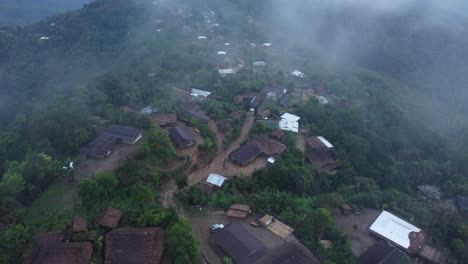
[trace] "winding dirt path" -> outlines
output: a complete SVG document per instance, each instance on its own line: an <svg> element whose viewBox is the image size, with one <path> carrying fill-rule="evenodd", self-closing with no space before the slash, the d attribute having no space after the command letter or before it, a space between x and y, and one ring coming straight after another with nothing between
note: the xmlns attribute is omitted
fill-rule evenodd
<svg viewBox="0 0 468 264"><path fill-rule="evenodd" d="M229 176L241 172L240 168L227 162L229 154L234 150L238 148L242 142L246 139L254 122L254 115L249 111L245 122L237 139L225 150L218 154L212 163L208 166L192 173L188 175L188 187L196 184L205 178L209 173L217 173ZM174 199L174 195L177 191L177 187L174 180L171 180L162 187L161 192L161 202L164 207L172 207L176 206ZM264 163L255 162L253 167L246 167L247 171L253 171L257 167L264 166ZM223 138L218 136L219 132L215 126L216 135L217 133L218 144L223 145L218 142ZM220 149L218 145L218 152ZM244 168L243 172L246 172Z"/></svg>

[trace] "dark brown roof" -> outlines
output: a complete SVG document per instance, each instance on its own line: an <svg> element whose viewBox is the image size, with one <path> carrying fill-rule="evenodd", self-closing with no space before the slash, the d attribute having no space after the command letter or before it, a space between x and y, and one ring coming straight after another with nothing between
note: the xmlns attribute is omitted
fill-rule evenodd
<svg viewBox="0 0 468 264"><path fill-rule="evenodd" d="M209 122L209 117L207 116L202 112L198 110L191 110L193 111L188 111L186 112L187 114L192 116L202 122L205 123Z"/></svg>
<svg viewBox="0 0 468 264"><path fill-rule="evenodd" d="M230 206L227 212L227 214L229 217L242 218L246 218L251 212L251 206L246 205L234 204Z"/></svg>
<svg viewBox="0 0 468 264"><path fill-rule="evenodd" d="M181 126L176 126L176 127L169 129L169 136L178 147L187 147L191 146L195 144L195 140L193 135L188 129L188 128Z"/></svg>
<svg viewBox="0 0 468 264"><path fill-rule="evenodd" d="M113 229L117 227L119 223L122 216L122 213L118 210L110 207L106 209L97 217L96 222L96 224L100 226Z"/></svg>
<svg viewBox="0 0 468 264"><path fill-rule="evenodd" d="M443 257L443 253L440 251L428 245L425 245L422 250L418 253L419 256L428 261L431 263L435 263L437 264L442 263Z"/></svg>
<svg viewBox="0 0 468 264"><path fill-rule="evenodd" d="M409 236L410 244L410 245L407 250L411 253L414 254L418 253L424 246L426 243L426 236L423 231L419 231L421 232L410 232Z"/></svg>
<svg viewBox="0 0 468 264"><path fill-rule="evenodd" d="M359 257L358 264L397 264L401 263L401 258L406 255L404 252L382 240L379 240L378 243L371 247L363 254Z"/></svg>
<svg viewBox="0 0 468 264"><path fill-rule="evenodd" d="M260 113L259 114L260 117L265 118L269 118L271 115L272 114L270 109L266 109L268 110L263 111Z"/></svg>
<svg viewBox="0 0 468 264"><path fill-rule="evenodd" d="M88 242L76 243L60 243L54 242L52 243L47 243L43 245L34 252L33 253L30 264L89 264L91 260L92 256L92 244Z"/></svg>
<svg viewBox="0 0 468 264"><path fill-rule="evenodd" d="M229 158L242 166L246 166L249 162L253 161L256 157L262 153L261 149L256 145L254 144L246 144L230 153Z"/></svg>
<svg viewBox="0 0 468 264"><path fill-rule="evenodd" d="M298 243L294 242L289 242L274 249L257 261L255 264L320 264L317 258L306 248L302 245Z"/></svg>
<svg viewBox="0 0 468 264"><path fill-rule="evenodd" d="M282 139L285 135L285 132L282 130L278 128L279 129L276 129L273 133L272 131L271 137L278 139Z"/></svg>
<svg viewBox="0 0 468 264"><path fill-rule="evenodd" d="M112 136L125 142L132 142L136 140L141 136L142 132L140 129L138 129L131 127L117 125L113 125L104 130L104 133L106 133Z"/></svg>
<svg viewBox="0 0 468 264"><path fill-rule="evenodd" d="M177 122L177 114L173 113L159 113L157 114L152 114L150 117L151 120L156 123L160 126L166 126L174 124Z"/></svg>
<svg viewBox="0 0 468 264"><path fill-rule="evenodd" d="M76 232L74 233L81 232L87 232L88 230L87 226L87 222L84 218L76 216L75 216L73 221L72 228L72 232Z"/></svg>
<svg viewBox="0 0 468 264"><path fill-rule="evenodd" d="M236 112L231 112L233 113L229 114L229 118L230 117L237 120L242 118L243 114L243 112L239 111L234 111Z"/></svg>
<svg viewBox="0 0 468 264"><path fill-rule="evenodd" d="M312 165L317 169L317 171L321 173L334 174L336 173L337 165L335 160L331 155L330 153L323 149L308 149L305 153L306 158L307 158Z"/></svg>
<svg viewBox="0 0 468 264"><path fill-rule="evenodd" d="M105 264L138 264L142 263L147 264L160 264L165 247L165 234L163 229L159 227L139 228L125 227L127 228L119 228L112 231L106 235L105 258Z"/></svg>
<svg viewBox="0 0 468 264"><path fill-rule="evenodd" d="M110 135L105 133L101 133L103 134L98 135L95 139L84 146L80 148L80 154L98 158L102 158L106 157L109 152L110 152L117 141L117 139Z"/></svg>
<svg viewBox="0 0 468 264"><path fill-rule="evenodd" d="M319 139L317 137L313 136L306 139L306 142L310 148L315 149L328 149L324 143Z"/></svg>
<svg viewBox="0 0 468 264"><path fill-rule="evenodd" d="M233 259L235 264L254 264L261 257L266 254L266 248L251 234L243 227L241 223L237 222L233 222L227 225L222 229L210 234L217 246L218 246L228 255Z"/></svg>
<svg viewBox="0 0 468 264"><path fill-rule="evenodd" d="M259 136L254 138L249 142L256 145L260 148L263 153L270 156L280 154L284 152L287 148L287 146L283 144L268 138L265 136Z"/></svg>

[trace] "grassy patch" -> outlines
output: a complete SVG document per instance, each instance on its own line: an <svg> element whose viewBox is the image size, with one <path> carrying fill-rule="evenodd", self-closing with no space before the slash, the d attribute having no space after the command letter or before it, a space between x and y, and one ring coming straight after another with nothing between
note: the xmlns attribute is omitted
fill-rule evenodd
<svg viewBox="0 0 468 264"><path fill-rule="evenodd" d="M50 213L54 211L61 210L72 210L74 205L73 185L61 182L53 183L40 197L34 201L28 209L25 219L25 223L29 226L35 231L39 232L41 231L45 231L45 227L50 219Z"/></svg>

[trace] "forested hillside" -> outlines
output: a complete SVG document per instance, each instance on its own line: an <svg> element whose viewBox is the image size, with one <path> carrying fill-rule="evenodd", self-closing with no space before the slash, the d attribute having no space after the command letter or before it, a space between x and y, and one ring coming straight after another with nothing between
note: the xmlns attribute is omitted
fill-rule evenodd
<svg viewBox="0 0 468 264"><path fill-rule="evenodd" d="M0 3L0 26L11 26L28 24L33 22L37 22L41 19L58 14L63 12L80 8L86 3L90 2L90 0L2 0Z"/></svg>
<svg viewBox="0 0 468 264"><path fill-rule="evenodd" d="M163 208L160 195L170 183L176 182L181 192L181 200L191 206L209 206L225 209L232 203L250 203L260 212L272 214L296 229L296 236L324 263L356 263L347 238L338 228L330 213L345 202L357 208L389 209L423 228L436 246L446 249L449 263L465 263L468 232L466 216L444 209L458 195L468 195L467 99L468 35L463 24L447 29L450 13L444 13L436 25L426 23L429 7L420 1L405 9L362 14L367 10L346 5L342 7L325 4L314 7L299 0L286 5L280 1L214 0L96 0L78 10L50 17L26 26L4 27L0 29L0 221L7 229L0 235L0 263L21 263L30 252L32 238L35 233L62 230L72 215L79 214L91 220L104 208L113 206L125 213L124 224L131 226L162 226L168 230L169 256L178 263L198 263L200 256L199 244L191 233L189 224L172 209ZM211 99L199 104L221 126L236 111L250 110L249 105L235 104L235 98L246 93L259 93L267 85L278 86L302 96L301 90L294 91L297 82L318 83L335 102L322 106L315 98L295 101L284 107L267 105L275 116L287 110L300 116L304 136L324 135L332 142L339 169L335 176L320 173L304 160L304 153L296 146L296 134L287 133L283 142L289 148L272 166L254 171L251 178L233 174L226 187L205 196L187 180L183 167L170 170L179 158L166 133L138 111L147 106L155 106L160 111L180 115L185 112L184 96L192 87L212 92ZM73 172L66 169L70 161L77 161L79 147L91 140L109 124L127 125L144 130L144 137L131 160L114 172L94 175L73 186ZM196 131L203 143L197 147L199 162L208 162L224 148L236 141L246 115L224 128L222 139L211 126L189 119L185 123ZM73 201L66 209L36 214L39 219L29 219L34 212L32 204L53 186L71 186ZM273 132L260 122L255 122L250 135ZM441 195L436 199L422 192L420 186L432 186ZM238 71L232 76L221 76L217 70L231 67ZM262 71L251 66L253 61L265 61L267 65ZM334 248L325 248L318 243L322 238L332 241ZM302 79L291 75L292 70L300 70L307 76ZM97 244L96 257L102 257L102 244ZM356 178L365 178L370 184L360 185ZM220 50L226 50L229 56L219 57ZM454 15L453 20L467 22L464 18Z"/></svg>

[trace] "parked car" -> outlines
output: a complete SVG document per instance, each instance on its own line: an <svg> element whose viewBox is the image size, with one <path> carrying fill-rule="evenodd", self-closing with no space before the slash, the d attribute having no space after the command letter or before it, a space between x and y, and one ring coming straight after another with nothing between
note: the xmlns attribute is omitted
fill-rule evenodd
<svg viewBox="0 0 468 264"><path fill-rule="evenodd" d="M222 224L213 224L215 225L211 225L210 228L210 232L216 232L216 231L224 228L224 225Z"/></svg>

